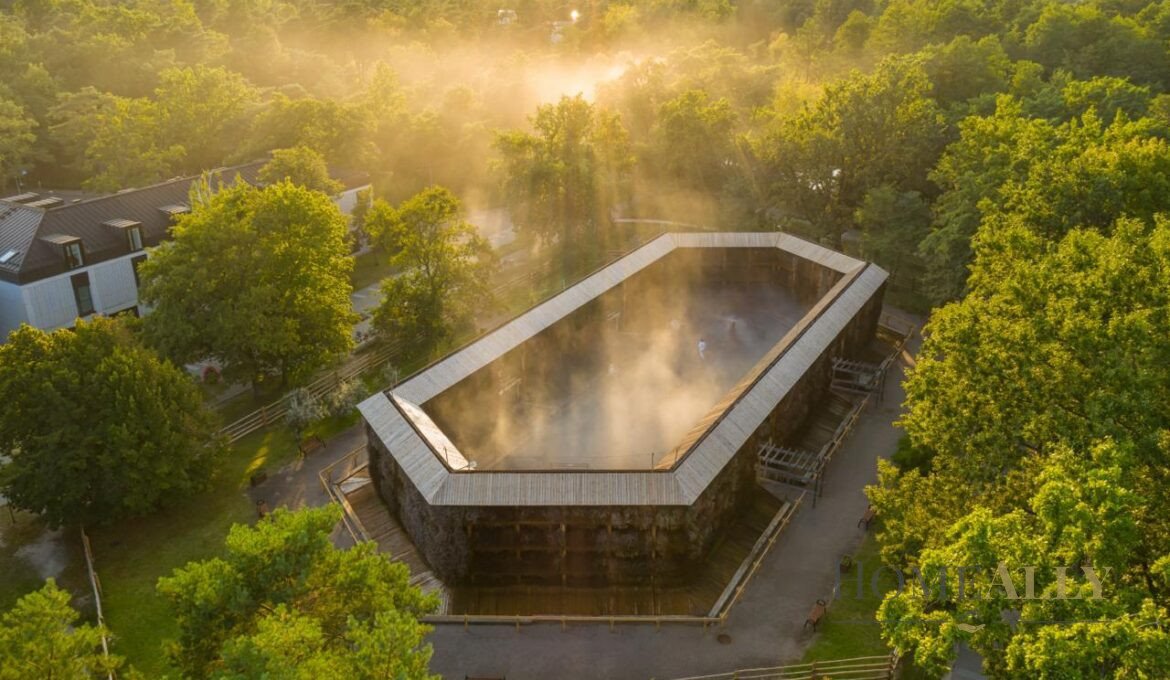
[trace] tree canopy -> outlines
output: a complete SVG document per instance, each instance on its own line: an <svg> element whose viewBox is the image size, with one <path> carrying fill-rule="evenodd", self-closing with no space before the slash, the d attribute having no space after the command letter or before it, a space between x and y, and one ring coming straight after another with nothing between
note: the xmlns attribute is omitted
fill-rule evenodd
<svg viewBox="0 0 1170 680"><path fill-rule="evenodd" d="M883 520L880 542L886 562L928 567L1008 564L1022 583L1024 565L1036 566L1035 590L1054 599L1010 603L1005 595L972 604L905 594L887 599L880 618L887 638L907 651L925 668L937 670L948 665L955 641L962 638L983 655L991 670L1011 677L1074 677L1101 672L1123 678L1140 668L1151 677L1164 673L1170 636L1157 622L1166 619L1170 550L1170 519L1163 512L1170 490L1166 474L1170 424L1164 404L1170 384L1170 222L1160 214L1149 221L1126 218L1111 225L1110 233L1078 227L1055 240L1023 219L1012 220L977 237L970 294L936 312L927 328L922 353L907 385L907 413L902 422L913 443L932 454L928 472L880 466L880 483L869 493ZM1083 565L1109 575L1104 598L1086 601L1065 601L1054 598L1056 566L1078 574ZM1009 627L1002 610L1023 605L1020 616L1038 624ZM965 633L959 624L980 627Z"/></svg>
<svg viewBox="0 0 1170 680"><path fill-rule="evenodd" d="M78 622L80 615L69 605L70 595L49 579L43 587L20 598L12 608L0 616L0 680L22 680L34 678L100 679L121 666L121 659L115 656L106 657L101 648L102 628Z"/></svg>
<svg viewBox="0 0 1170 680"><path fill-rule="evenodd" d="M41 514L51 525L104 523L129 516L142 515L204 489L224 450L214 436L217 421L188 375L138 343L118 321L99 318L91 322L79 322L76 328L47 332L27 326L14 331L0 349L0 399L6 405L0 414L0 435L8 461L0 467L0 489L12 505Z"/></svg>
<svg viewBox="0 0 1170 680"><path fill-rule="evenodd" d="M382 283L383 301L374 313L374 327L386 337L400 342L406 351L425 354L471 323L476 313L491 304L489 282L496 263L492 248L464 218L460 202L444 187L431 187L395 207L377 200L365 216L365 229L386 252L393 253L391 264L398 272Z"/></svg>
<svg viewBox="0 0 1170 680"><path fill-rule="evenodd" d="M633 161L628 145L627 132L616 114L598 109L580 96L562 98L558 103L541 106L531 121L534 132L513 131L499 135L496 145L502 157L500 169L508 201L519 227L534 234L544 242L557 247L565 272L576 273L595 259L613 237L609 221L611 211L628 196L628 172Z"/></svg>
<svg viewBox="0 0 1170 680"><path fill-rule="evenodd" d="M318 370L340 359L353 346L352 329L356 319L351 307L349 274L353 266L347 239L348 222L326 195L283 181L258 189L239 181L213 190L206 183L192 192L193 212L182 217L173 230L173 238L157 248L141 267L141 300L154 308L144 320L144 336L165 355L182 364L212 358L222 365L225 379L258 383L268 376L278 376L285 385L305 381Z"/></svg>
<svg viewBox="0 0 1170 680"><path fill-rule="evenodd" d="M288 149L278 149L273 151L271 160L260 169L259 179L266 183L274 183L284 180L301 187L330 195L338 193L343 187L342 183L331 178L324 157L310 148L301 146Z"/></svg>
<svg viewBox="0 0 1170 680"><path fill-rule="evenodd" d="M186 565L158 582L159 592L168 600L178 619L179 635L169 648L171 659L185 678L315 678L319 677L433 679L426 669L432 652L422 638L428 630L417 618L435 609L435 600L410 585L406 565L391 561L367 541L342 551L332 545L330 535L340 518L340 509L332 505L292 512L280 508L252 527L237 525L230 530L222 556Z"/></svg>

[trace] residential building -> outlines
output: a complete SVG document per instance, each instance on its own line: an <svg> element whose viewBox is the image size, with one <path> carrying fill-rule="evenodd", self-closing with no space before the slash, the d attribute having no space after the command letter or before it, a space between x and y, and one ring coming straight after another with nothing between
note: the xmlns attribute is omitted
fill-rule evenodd
<svg viewBox="0 0 1170 680"><path fill-rule="evenodd" d="M138 267L148 256L149 249L169 238L169 230L178 216L189 211L188 199L190 187L199 177L184 177L137 189L128 189L109 195L85 198L27 193L0 199L0 342L23 323L47 330L73 326L77 319L96 315L139 314L143 312L138 299ZM213 174L229 185L238 178L255 185L263 161L218 170ZM347 213L352 210L357 192L369 185L357 179L343 180L346 189L333 200Z"/></svg>

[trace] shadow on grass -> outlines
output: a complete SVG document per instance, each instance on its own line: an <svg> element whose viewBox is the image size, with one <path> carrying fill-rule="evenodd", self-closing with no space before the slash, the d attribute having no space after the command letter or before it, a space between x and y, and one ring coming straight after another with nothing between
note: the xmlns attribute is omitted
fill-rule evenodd
<svg viewBox="0 0 1170 680"><path fill-rule="evenodd" d="M255 508L245 494L251 476L261 470L275 470L296 457L296 444L290 431L282 428L252 434L234 445L209 491L150 516L92 530L91 537L97 569L103 585L103 603L108 624L115 636L113 650L148 677L161 677L167 668L163 652L163 641L177 635L177 629L168 607L155 590L157 580L190 561L208 558L218 553L232 524L254 522Z"/></svg>
<svg viewBox="0 0 1170 680"><path fill-rule="evenodd" d="M50 530L42 519L30 513L13 510L6 506L0 506L0 612L10 609L19 598L43 586L47 578L54 578L59 586L72 593L74 606L91 620L95 615L92 605L92 594L84 573L79 534L75 529Z"/></svg>

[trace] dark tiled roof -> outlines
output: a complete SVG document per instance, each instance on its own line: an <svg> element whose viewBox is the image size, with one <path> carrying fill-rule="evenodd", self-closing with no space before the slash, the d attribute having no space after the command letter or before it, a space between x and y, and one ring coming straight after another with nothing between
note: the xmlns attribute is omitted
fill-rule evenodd
<svg viewBox="0 0 1170 680"><path fill-rule="evenodd" d="M128 252L127 238L123 231L111 225L136 222L141 224L144 246L156 245L166 237L175 207L186 205L190 186L199 177L185 177L142 188L126 190L110 195L44 208L38 208L0 200L0 257L11 250L18 253L5 264L0 264L0 279L23 284L65 272L66 264L60 246L50 242L50 238L64 236L81 238L86 265L121 256ZM257 184L257 175L263 161L219 170L216 174L225 182L230 183L238 176L248 183Z"/></svg>

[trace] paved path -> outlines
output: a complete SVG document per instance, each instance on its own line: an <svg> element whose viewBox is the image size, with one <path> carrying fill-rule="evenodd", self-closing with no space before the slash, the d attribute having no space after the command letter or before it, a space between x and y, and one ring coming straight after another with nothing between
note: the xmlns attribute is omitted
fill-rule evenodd
<svg viewBox="0 0 1170 680"><path fill-rule="evenodd" d="M363 427L354 426L327 441L325 449L310 454L285 466L258 485L250 489L248 493L253 502L263 499L271 509L283 506L294 509L306 506L320 506L329 502L329 498L321 486L318 474L321 470L357 447L364 445L365 437Z"/></svg>
<svg viewBox="0 0 1170 680"><path fill-rule="evenodd" d="M856 524L868 504L861 489L876 480L876 459L893 453L901 432L892 426L904 395L902 387L902 365L891 371L883 404L871 405L828 469L823 495L814 509L809 501L774 547L731 614L723 630L686 626L625 625L611 631L607 625L575 625L562 632L560 624L521 626L482 626L440 625L429 637L435 649L431 669L452 680L467 676L505 677L509 680L595 678L631 679L668 678L798 662L812 637L801 629L809 608L817 598L827 597L834 584L839 556L854 552L865 534ZM721 632L731 636L730 644L720 644L715 636Z"/></svg>
<svg viewBox="0 0 1170 680"><path fill-rule="evenodd" d="M704 630L699 626L666 625L656 630L653 625L621 625L611 631L607 625L573 625L563 632L559 624L479 626L438 625L429 638L435 649L431 670L453 680L467 676L494 677L518 680L556 678L660 679L798 662L813 637L803 631L803 621L811 604L832 591L840 555L854 553L865 534L856 524L868 504L861 489L876 480L876 459L893 453L901 432L891 425L898 416L904 395L901 385L908 354L892 368L883 403L871 405L829 467L823 493L814 509L810 497L771 552L731 613L725 628ZM252 491L254 498L263 497L272 506L318 505L328 501L317 479L317 471L361 443L364 433L357 426L332 439L325 450L289 466ZM732 640L722 645L715 637L725 632Z"/></svg>

